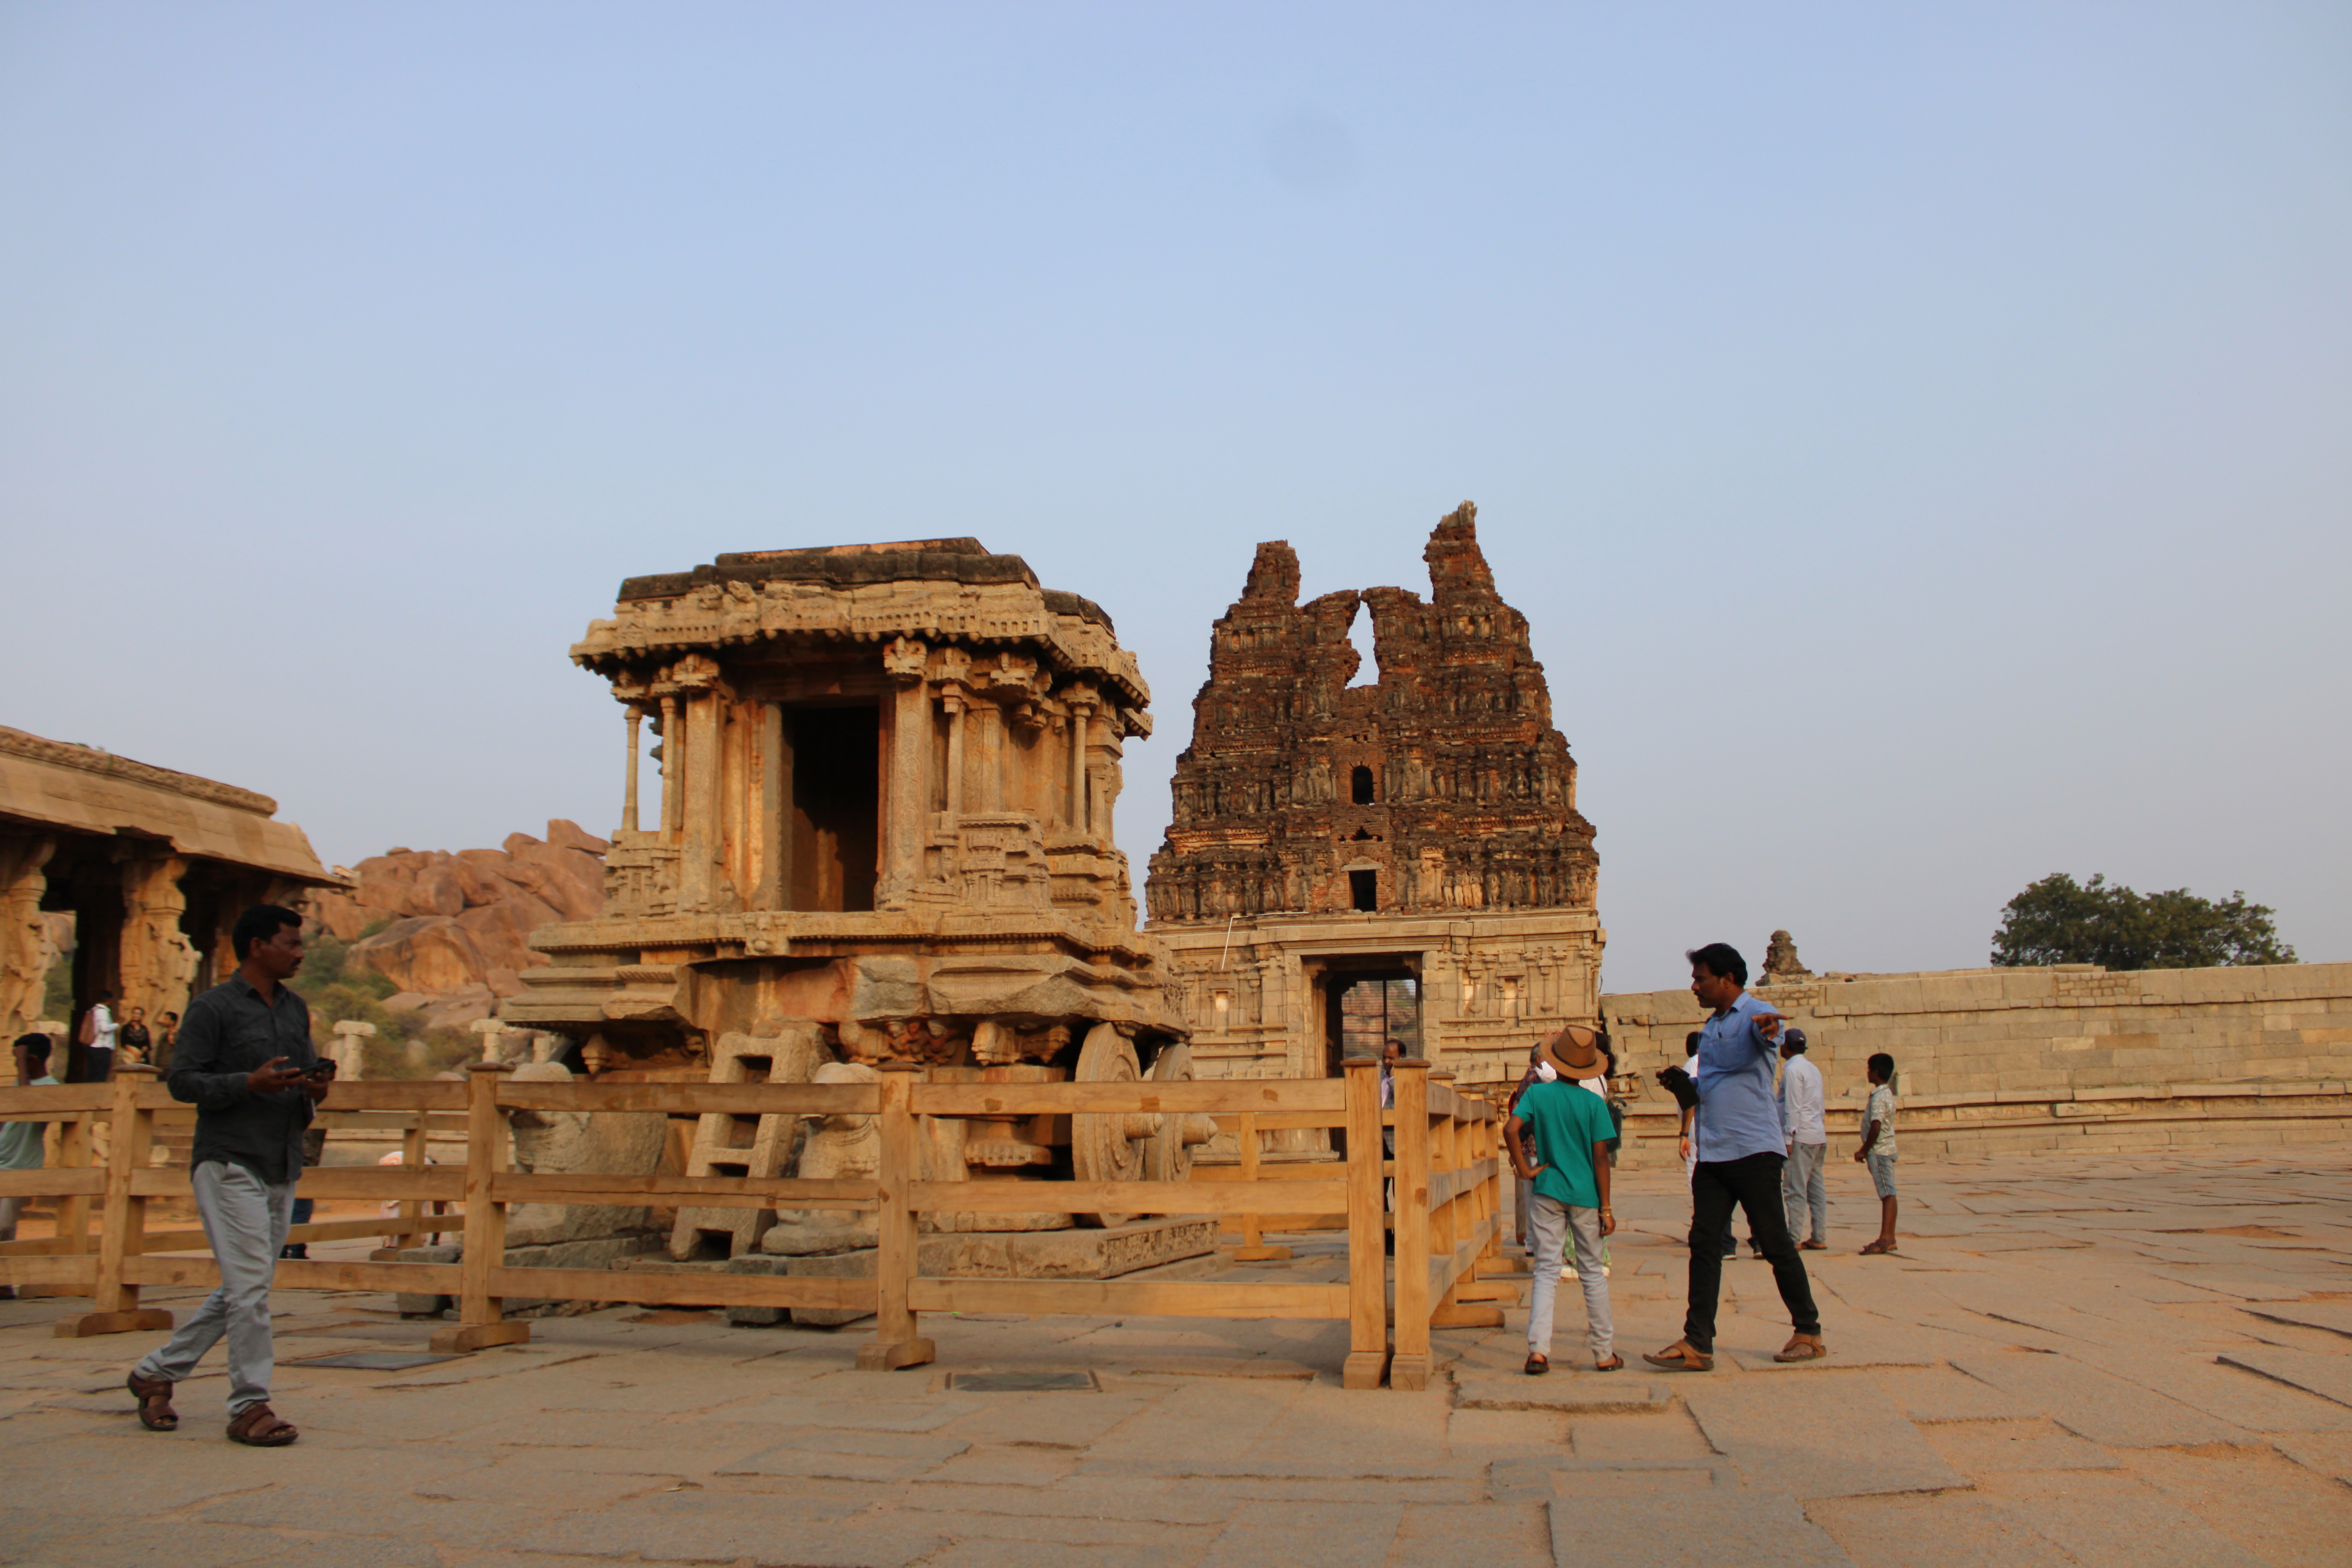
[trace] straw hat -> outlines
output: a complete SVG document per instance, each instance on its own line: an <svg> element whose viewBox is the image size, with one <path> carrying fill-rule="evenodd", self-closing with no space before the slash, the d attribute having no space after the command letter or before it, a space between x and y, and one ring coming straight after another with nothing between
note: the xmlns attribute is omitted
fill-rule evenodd
<svg viewBox="0 0 2352 1568"><path fill-rule="evenodd" d="M1598 1047L1595 1032L1580 1026L1567 1026L1538 1046L1538 1055L1564 1079L1578 1080L1597 1076L1602 1071L1603 1059Z"/></svg>

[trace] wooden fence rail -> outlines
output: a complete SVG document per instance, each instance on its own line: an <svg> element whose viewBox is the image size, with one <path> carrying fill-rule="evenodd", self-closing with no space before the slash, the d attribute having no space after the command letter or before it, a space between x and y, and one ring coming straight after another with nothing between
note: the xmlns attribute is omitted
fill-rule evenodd
<svg viewBox="0 0 2352 1568"><path fill-rule="evenodd" d="M1496 1321L1517 1287L1478 1278L1510 1271L1499 1250L1498 1112L1417 1060L1396 1066L1393 1109L1382 1110L1378 1062L1349 1060L1340 1079L997 1085L925 1083L916 1064L886 1064L877 1082L860 1084L622 1084L513 1082L506 1066L478 1064L465 1081L340 1083L320 1115L328 1127L399 1133L402 1164L312 1167L299 1178L302 1195L395 1203L398 1214L293 1226L289 1241L463 1234L460 1261L290 1260L278 1264L280 1288L375 1290L455 1297L457 1321L432 1335L435 1349L461 1352L529 1340L530 1322L504 1315L507 1299L814 1309L873 1313L877 1327L857 1364L878 1371L931 1362L936 1347L919 1331L922 1312L1020 1312L1345 1320L1350 1327L1346 1387L1425 1385L1431 1328ZM58 1322L58 1333L76 1336L170 1327L171 1313L140 1305L142 1289L218 1283L201 1230L148 1227L149 1202L193 1195L187 1170L151 1163L157 1128L190 1119L151 1069L129 1068L104 1085L0 1089L0 1119L60 1123L58 1165L0 1174L0 1194L52 1200L56 1236L0 1244L0 1280L33 1292L90 1296L93 1310ZM1287 1256L1258 1240L1257 1215L1308 1214L1346 1218L1346 1281L966 1279L919 1275L917 1245L923 1213L1042 1212L1240 1216L1258 1257ZM827 1208L877 1215L876 1272L869 1278L634 1272L509 1266L505 1260L507 1211L515 1204ZM880 1170L864 1180L530 1173L510 1170L508 1110L875 1116ZM1207 1114L1242 1136L1243 1180L1100 1182L927 1181L920 1173L919 1119L934 1115L1133 1116ZM1262 1130L1339 1129L1345 1160L1265 1178L1255 1157ZM463 1119L464 1163L425 1164L427 1132ZM1394 1284L1384 1257L1394 1231Z"/></svg>

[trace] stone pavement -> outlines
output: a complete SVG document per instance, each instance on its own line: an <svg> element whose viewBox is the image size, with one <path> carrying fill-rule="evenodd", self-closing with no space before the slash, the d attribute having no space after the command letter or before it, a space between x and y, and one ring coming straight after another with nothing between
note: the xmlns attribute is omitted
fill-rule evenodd
<svg viewBox="0 0 2352 1568"><path fill-rule="evenodd" d="M929 1317L940 1363L894 1374L853 1370L862 1330L730 1329L710 1315L628 1309L539 1321L531 1344L394 1372L302 1367L301 1360L348 1352L421 1351L430 1325L400 1321L386 1296L283 1293L278 1407L306 1432L288 1451L245 1450L223 1440L219 1359L182 1392L180 1434L140 1432L121 1378L155 1335L59 1341L47 1326L74 1302L0 1303L0 1562L62 1568L103 1564L583 1568L613 1562L875 1565L1469 1565L1512 1568L1555 1563L1876 1564L2339 1564L2352 1560L2352 1159L2286 1152L2267 1164L2235 1157L2058 1157L1906 1165L1902 1254L1861 1258L1876 1211L1858 1166L1832 1163L1834 1253L1811 1255L1832 1359L1795 1368L1769 1362L1788 1330L1763 1264L1732 1263L1715 1373L1644 1376L1636 1355L1677 1333L1686 1203L1672 1176L1626 1173L1612 1278L1627 1372L1572 1373L1581 1308L1566 1291L1553 1375L1520 1377L1523 1327L1440 1334L1444 1373L1423 1393L1341 1391L1344 1324ZM959 1385L982 1373L1082 1373L1092 1387L1040 1393ZM1328 1242L1302 1237L1298 1260L1228 1270L1336 1273Z"/></svg>

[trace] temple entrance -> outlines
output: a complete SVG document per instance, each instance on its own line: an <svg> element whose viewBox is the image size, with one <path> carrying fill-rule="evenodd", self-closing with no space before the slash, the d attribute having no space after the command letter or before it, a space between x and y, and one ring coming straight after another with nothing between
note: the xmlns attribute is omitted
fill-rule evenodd
<svg viewBox="0 0 2352 1568"><path fill-rule="evenodd" d="M874 909L878 870L880 790L880 714L877 707L787 708L782 715L790 780L788 909L813 911L867 911Z"/></svg>
<svg viewBox="0 0 2352 1568"><path fill-rule="evenodd" d="M1345 1058L1351 1056L1381 1056L1387 1040L1397 1039L1407 1056L1420 1056L1422 1047L1419 953L1349 955L1323 960L1314 983L1321 998L1325 1076L1339 1077Z"/></svg>

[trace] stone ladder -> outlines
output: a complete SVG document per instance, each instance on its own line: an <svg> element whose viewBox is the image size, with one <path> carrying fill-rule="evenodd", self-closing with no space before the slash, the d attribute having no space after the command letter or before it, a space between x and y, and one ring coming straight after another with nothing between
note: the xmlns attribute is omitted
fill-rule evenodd
<svg viewBox="0 0 2352 1568"><path fill-rule="evenodd" d="M799 1117L781 1114L740 1115L720 1112L700 1115L688 1158L687 1174L769 1179L792 1175L803 1136ZM828 1054L814 1030L805 1026L781 1029L764 1023L753 1036L730 1031L716 1041L709 1082L716 1084L805 1082ZM773 1209L688 1206L679 1208L668 1247L669 1257L680 1262L709 1256L722 1243L728 1258L756 1251L761 1237L776 1220Z"/></svg>

